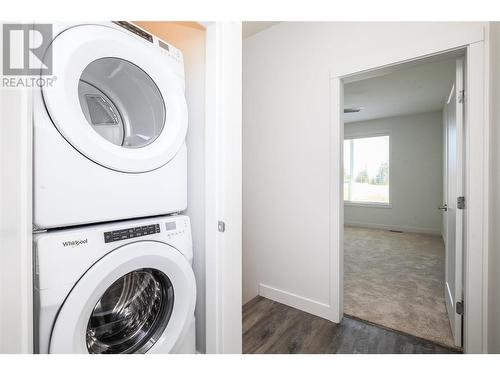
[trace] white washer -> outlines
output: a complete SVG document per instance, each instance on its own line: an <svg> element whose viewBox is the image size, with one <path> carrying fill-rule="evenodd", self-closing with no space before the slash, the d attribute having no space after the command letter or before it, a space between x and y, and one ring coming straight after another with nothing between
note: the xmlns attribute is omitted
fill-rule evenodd
<svg viewBox="0 0 500 375"><path fill-rule="evenodd" d="M194 315L196 296L195 279L192 268L192 243L189 217L184 216L164 216L143 220L131 220L110 224L101 224L72 229L55 230L34 235L35 261L34 299L35 305L35 353L195 353L195 338Z"/></svg>
<svg viewBox="0 0 500 375"><path fill-rule="evenodd" d="M34 101L34 213L34 227L38 229L62 227L179 212L187 207L187 160L185 140L187 129L187 111L182 53L171 45L130 24L103 23L70 25L53 24L53 40L45 55L52 54L54 83L36 91Z"/></svg>

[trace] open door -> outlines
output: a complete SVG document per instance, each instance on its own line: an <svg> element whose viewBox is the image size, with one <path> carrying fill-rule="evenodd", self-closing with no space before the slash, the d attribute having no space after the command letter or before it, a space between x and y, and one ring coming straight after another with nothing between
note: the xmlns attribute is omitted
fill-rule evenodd
<svg viewBox="0 0 500 375"><path fill-rule="evenodd" d="M463 285L462 277L463 273L463 211L464 205L463 198L464 128L464 59L458 59L456 63L456 77L447 102L444 107L445 137L444 203L442 207L444 218L445 262L445 301L455 345L462 346Z"/></svg>

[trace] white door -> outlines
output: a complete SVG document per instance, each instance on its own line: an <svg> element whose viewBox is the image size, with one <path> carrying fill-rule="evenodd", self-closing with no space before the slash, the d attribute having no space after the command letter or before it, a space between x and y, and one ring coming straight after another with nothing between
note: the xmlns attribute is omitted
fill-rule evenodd
<svg viewBox="0 0 500 375"><path fill-rule="evenodd" d="M455 345L462 346L462 314L460 310L463 305L462 269L463 263L463 209L459 209L458 202L459 197L463 196L463 182L464 136L463 123L464 63L462 58L456 61L456 76L455 81L444 109L445 129L445 169L444 174L445 200L443 207L445 247L445 301Z"/></svg>

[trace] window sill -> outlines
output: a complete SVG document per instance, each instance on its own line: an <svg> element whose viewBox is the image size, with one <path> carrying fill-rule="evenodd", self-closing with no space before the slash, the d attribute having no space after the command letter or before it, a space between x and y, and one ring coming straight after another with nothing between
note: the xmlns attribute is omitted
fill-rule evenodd
<svg viewBox="0 0 500 375"><path fill-rule="evenodd" d="M360 202L348 201L344 201L344 205L347 206L357 207L376 208L384 208L389 209L393 208L391 203L387 203L367 202Z"/></svg>

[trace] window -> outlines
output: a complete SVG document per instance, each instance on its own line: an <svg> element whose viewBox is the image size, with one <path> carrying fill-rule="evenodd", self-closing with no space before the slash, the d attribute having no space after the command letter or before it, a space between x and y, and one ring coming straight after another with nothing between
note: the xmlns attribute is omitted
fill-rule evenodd
<svg viewBox="0 0 500 375"><path fill-rule="evenodd" d="M389 135L381 135L366 137L350 138L344 140L344 201L347 202L389 205Z"/></svg>

